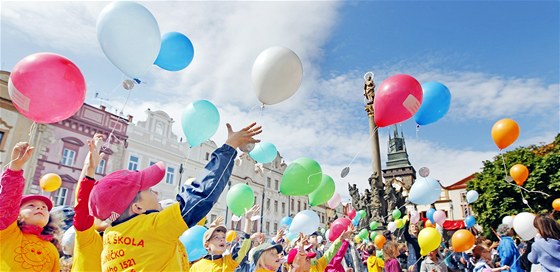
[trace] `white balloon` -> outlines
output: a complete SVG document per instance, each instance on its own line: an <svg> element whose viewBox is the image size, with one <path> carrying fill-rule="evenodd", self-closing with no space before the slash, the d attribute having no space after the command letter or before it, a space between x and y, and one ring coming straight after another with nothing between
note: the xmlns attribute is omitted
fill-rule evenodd
<svg viewBox="0 0 560 272"><path fill-rule="evenodd" d="M420 213L419 215L418 211L414 210L410 212L410 223L415 224L420 220Z"/></svg>
<svg viewBox="0 0 560 272"><path fill-rule="evenodd" d="M475 202L479 197L479 196L478 192L474 190L469 190L466 195L466 199L469 204Z"/></svg>
<svg viewBox="0 0 560 272"><path fill-rule="evenodd" d="M529 240L533 238L534 238L537 233L537 229L534 227L533 223L535 216L534 214L526 212L523 212L516 215L513 220L513 227L516 233L524 240Z"/></svg>
<svg viewBox="0 0 560 272"><path fill-rule="evenodd" d="M103 51L109 60L126 75L133 78L137 78L145 74L150 67L152 66L158 55L161 43L161 37L159 27L155 18L149 10L140 4L130 1L115 1L106 6L101 12L98 18L96 26L97 32L97 37Z"/></svg>
<svg viewBox="0 0 560 272"><path fill-rule="evenodd" d="M67 229L63 235L61 244L63 253L66 255L71 255L72 257L75 244L75 230L74 226L71 226L71 227Z"/></svg>
<svg viewBox="0 0 560 272"><path fill-rule="evenodd" d="M319 216L313 211L309 210L303 210L295 215L291 225L290 224L289 232L294 233L303 233L306 235L310 235L314 232L318 230L320 222Z"/></svg>
<svg viewBox="0 0 560 272"><path fill-rule="evenodd" d="M513 224L514 218L513 216L505 216L502 220L502 224L508 225L511 228L513 228Z"/></svg>
<svg viewBox="0 0 560 272"><path fill-rule="evenodd" d="M438 225L443 226L444 221L445 223L446 217L445 212L441 211L442 210L438 210L434 212L433 217L434 220Z"/></svg>
<svg viewBox="0 0 560 272"><path fill-rule="evenodd" d="M263 104L272 105L283 101L292 96L297 90L301 83L303 75L303 69L302 64L298 56L290 49L282 47L272 47L261 52L254 62L252 70L252 81L258 98Z"/></svg>
<svg viewBox="0 0 560 272"><path fill-rule="evenodd" d="M392 232L394 232L397 228L396 223L394 222L389 222L387 226L387 229Z"/></svg>

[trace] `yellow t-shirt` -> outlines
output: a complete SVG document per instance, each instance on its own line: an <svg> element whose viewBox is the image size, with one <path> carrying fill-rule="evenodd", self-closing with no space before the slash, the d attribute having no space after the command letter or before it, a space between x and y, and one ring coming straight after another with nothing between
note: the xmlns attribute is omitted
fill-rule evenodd
<svg viewBox="0 0 560 272"><path fill-rule="evenodd" d="M207 272L211 271L216 272L232 272L238 267L239 263L234 261L230 253L219 259L215 260L211 260L203 258L195 262L191 267L189 272Z"/></svg>
<svg viewBox="0 0 560 272"><path fill-rule="evenodd" d="M103 249L101 257L102 265L102 271L108 272L123 271L181 271L182 267L182 257L180 253L181 250L178 245L180 235L189 228L181 217L179 202L166 207L163 211L146 214L142 214L115 226L110 227L104 232L103 241Z"/></svg>
<svg viewBox="0 0 560 272"><path fill-rule="evenodd" d="M101 271L101 256L103 244L102 238L92 225L90 228L84 231L76 231L75 238L75 244L73 254L73 260L72 271Z"/></svg>
<svg viewBox="0 0 560 272"><path fill-rule="evenodd" d="M179 241L177 245L178 245L177 247L178 253L181 259L181 264L182 270L180 271L189 271L190 269L190 264L189 262L187 253L185 248L183 244Z"/></svg>
<svg viewBox="0 0 560 272"><path fill-rule="evenodd" d="M55 271L59 272L60 268L59 259L59 254L53 243L43 240L36 235L32 234L23 234L16 222L14 222L4 230L0 230L0 271Z"/></svg>
<svg viewBox="0 0 560 272"><path fill-rule="evenodd" d="M374 255L375 253L375 251L373 255L370 255L367 260L367 266L368 272L382 272L384 267L384 261L380 258Z"/></svg>
<svg viewBox="0 0 560 272"><path fill-rule="evenodd" d="M320 258L314 263L313 262L310 268L310 272L321 272L325 271L328 264L326 261L326 259L324 256Z"/></svg>

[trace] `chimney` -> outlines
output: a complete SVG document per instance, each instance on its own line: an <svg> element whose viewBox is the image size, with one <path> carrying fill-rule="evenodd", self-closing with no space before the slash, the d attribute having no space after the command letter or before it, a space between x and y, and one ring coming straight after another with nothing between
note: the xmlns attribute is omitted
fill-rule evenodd
<svg viewBox="0 0 560 272"><path fill-rule="evenodd" d="M128 117L128 122L131 123L132 123L133 117L133 116L129 114L127 117Z"/></svg>
<svg viewBox="0 0 560 272"><path fill-rule="evenodd" d="M107 110L106 109L106 106L102 105L100 105L100 109L103 111Z"/></svg>

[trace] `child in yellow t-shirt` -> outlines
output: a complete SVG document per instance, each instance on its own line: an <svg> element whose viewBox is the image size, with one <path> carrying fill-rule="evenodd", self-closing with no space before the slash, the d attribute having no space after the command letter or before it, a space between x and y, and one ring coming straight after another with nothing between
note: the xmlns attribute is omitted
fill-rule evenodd
<svg viewBox="0 0 560 272"><path fill-rule="evenodd" d="M30 158L34 148L24 141L16 144L11 153L11 160L7 169L2 174L0 185L0 271L60 271L59 256L57 248L59 228L49 213L53 205L49 198L39 195L22 195L24 187L23 166Z"/></svg>
<svg viewBox="0 0 560 272"><path fill-rule="evenodd" d="M189 267L182 267L184 248L178 245L181 234L202 219L209 211L218 199L230 177L238 147L258 142L252 137L261 133L261 127L253 123L239 131L234 132L228 123L228 138L225 144L214 152L210 161L205 167L208 173L201 181L196 181L189 185L183 186L176 199L180 202L171 205L162 210L158 200L158 196L150 189L162 180L166 172L163 163L159 162L140 171L119 170L103 177L93 189L90 198L90 209L94 217L112 222L112 226L105 230L103 238L103 248L101 257L102 271L187 271Z"/></svg>
<svg viewBox="0 0 560 272"><path fill-rule="evenodd" d="M382 272L384 268L384 260L380 257L382 256L378 256L374 245L372 244L368 244L366 248L367 253L368 252L369 256L367 260L367 266L368 272Z"/></svg>
<svg viewBox="0 0 560 272"><path fill-rule="evenodd" d="M247 254L251 246L251 239L249 239L249 233L251 229L251 217L258 215L260 210L258 206L255 205L243 215L245 219L244 232L244 239L237 253L237 257L233 259L232 254L223 255L226 250L226 238L227 228L218 223L217 226L212 226L203 234L203 242L208 254L201 259L195 262L190 268L190 272L205 272L209 271L220 272L232 272L236 269Z"/></svg>

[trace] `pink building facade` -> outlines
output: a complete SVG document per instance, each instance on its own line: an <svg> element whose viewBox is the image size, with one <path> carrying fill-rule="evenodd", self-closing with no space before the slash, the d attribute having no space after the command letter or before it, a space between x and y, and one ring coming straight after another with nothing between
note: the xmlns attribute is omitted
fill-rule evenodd
<svg viewBox="0 0 560 272"><path fill-rule="evenodd" d="M106 142L103 146L102 151L105 155L96 170L95 178L99 179L107 174L120 169L127 144L127 128L131 118L127 120L106 111L105 107L97 108L85 103L76 114L68 119L54 124L40 125L37 134L36 153L35 160L30 162L36 165L32 179L27 181L26 192L46 195L52 199L55 206L68 205L73 205L76 186L88 151L87 140L92 138L95 133L101 133L105 135ZM59 175L63 181L60 188L53 192L45 192L40 189L39 182L40 178L47 173L54 173Z"/></svg>

